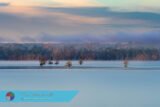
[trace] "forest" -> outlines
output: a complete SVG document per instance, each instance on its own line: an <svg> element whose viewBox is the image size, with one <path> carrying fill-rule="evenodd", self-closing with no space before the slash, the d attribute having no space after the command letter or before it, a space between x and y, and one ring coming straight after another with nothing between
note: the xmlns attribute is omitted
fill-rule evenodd
<svg viewBox="0 0 160 107"><path fill-rule="evenodd" d="M118 45L110 46L109 46L106 44L48 44L32 44L26 43L28 44L17 44L11 43L9 44L0 44L0 60L39 60L40 57L45 57L46 59L50 59L51 57L56 60L77 60L81 59L88 60L123 60L127 58L127 59L132 60L160 60L160 50L159 48L139 47L131 47L127 45L119 47Z"/></svg>

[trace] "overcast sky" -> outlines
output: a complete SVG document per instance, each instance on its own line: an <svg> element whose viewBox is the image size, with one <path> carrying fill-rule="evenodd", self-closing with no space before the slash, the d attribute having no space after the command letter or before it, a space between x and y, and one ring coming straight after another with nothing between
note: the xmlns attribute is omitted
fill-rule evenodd
<svg viewBox="0 0 160 107"><path fill-rule="evenodd" d="M0 42L72 42L81 41L79 42L98 41L108 42L119 41L142 41L142 42L151 40L156 42L160 42L160 6L159 8L160 0L0 0Z"/></svg>

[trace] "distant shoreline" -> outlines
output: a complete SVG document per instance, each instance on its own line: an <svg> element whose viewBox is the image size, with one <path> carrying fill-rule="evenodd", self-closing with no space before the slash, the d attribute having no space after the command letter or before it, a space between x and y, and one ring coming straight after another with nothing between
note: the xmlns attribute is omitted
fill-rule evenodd
<svg viewBox="0 0 160 107"><path fill-rule="evenodd" d="M122 62L125 60L83 60L86 62L96 61L97 62L101 61L104 62L115 62L113 61L118 62L116 61L121 62ZM0 60L0 62L6 61L7 62L12 61L10 62L19 61L17 62L24 61L29 62L34 61L35 62L39 62L39 60ZM160 60L127 60L130 62L152 62L150 61L155 62L159 62ZM63 61L61 62L65 61L69 61L67 60L59 60L60 62ZM72 60L70 61L75 61L75 62L80 60ZM56 60L53 60L54 63Z"/></svg>
<svg viewBox="0 0 160 107"><path fill-rule="evenodd" d="M130 67L126 68L122 67L98 67L84 66L85 67L79 66L75 66L68 68L64 66L42 66L44 67L36 66L0 66L0 69L5 69L3 70L8 69L84 69L82 70L87 69L102 69L106 70L104 69L115 70L160 70L160 66L159 68L146 68L138 67L140 68L136 67L138 68L134 67Z"/></svg>

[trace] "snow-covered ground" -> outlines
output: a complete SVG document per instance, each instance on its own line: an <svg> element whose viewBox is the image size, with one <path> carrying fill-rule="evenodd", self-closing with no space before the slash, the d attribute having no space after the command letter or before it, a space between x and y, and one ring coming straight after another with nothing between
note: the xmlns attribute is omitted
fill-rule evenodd
<svg viewBox="0 0 160 107"><path fill-rule="evenodd" d="M129 67L141 68L145 68L140 70L112 69L32 69L21 69L17 70L7 69L0 69L0 90L59 90L79 90L79 94L74 98L72 102L68 103L0 103L0 107L160 107L160 101L159 103L160 95L160 70L154 68L160 68L160 61L153 62L155 61L142 62L133 61L129 63ZM87 66L96 67L123 67L123 61L87 61L81 66L83 67ZM1 61L0 66L39 66L39 62L33 61ZM64 66L67 61L61 61L59 66ZM72 66L79 66L78 62L74 61ZM147 68L153 68L152 70Z"/></svg>

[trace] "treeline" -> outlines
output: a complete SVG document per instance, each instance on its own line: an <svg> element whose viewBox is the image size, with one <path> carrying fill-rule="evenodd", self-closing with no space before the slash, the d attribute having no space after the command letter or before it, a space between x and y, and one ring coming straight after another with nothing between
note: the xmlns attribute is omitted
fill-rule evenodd
<svg viewBox="0 0 160 107"><path fill-rule="evenodd" d="M160 50L155 48L124 48L108 47L104 45L86 45L74 44L70 45L64 44L0 44L0 60L39 60L40 57L44 57L47 59L49 59L51 57L56 60L67 60L69 59L74 60L78 60L83 58L85 60L122 60L126 58L130 59L131 60L160 60Z"/></svg>

